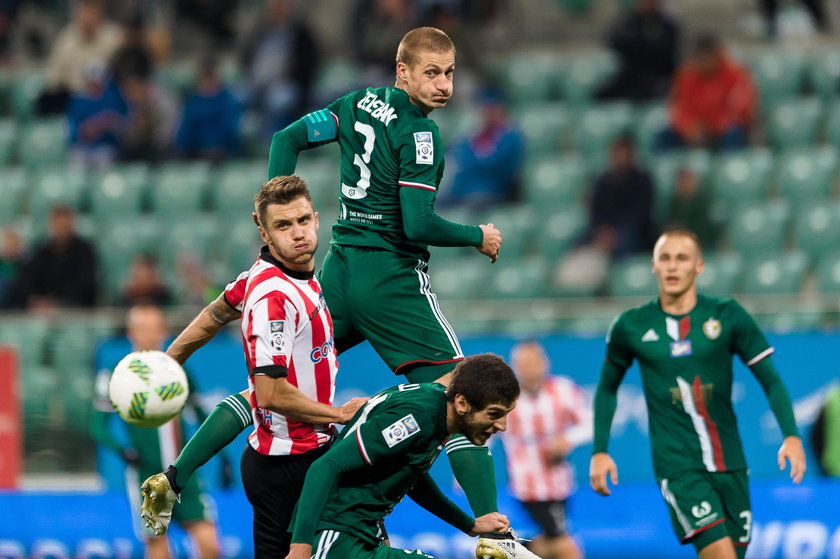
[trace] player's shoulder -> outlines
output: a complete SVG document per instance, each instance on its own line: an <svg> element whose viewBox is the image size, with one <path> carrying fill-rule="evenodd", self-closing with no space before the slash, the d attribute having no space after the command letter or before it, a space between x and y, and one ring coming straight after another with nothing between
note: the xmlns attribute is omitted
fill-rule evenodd
<svg viewBox="0 0 840 559"><path fill-rule="evenodd" d="M639 306L628 309L617 316L614 322L623 325L629 325L648 320L652 318L657 317L662 314L661 310L658 303L658 299L653 299Z"/></svg>
<svg viewBox="0 0 840 559"><path fill-rule="evenodd" d="M711 312L720 315L739 315L746 312L740 304L732 297L718 297L698 294L698 305Z"/></svg>

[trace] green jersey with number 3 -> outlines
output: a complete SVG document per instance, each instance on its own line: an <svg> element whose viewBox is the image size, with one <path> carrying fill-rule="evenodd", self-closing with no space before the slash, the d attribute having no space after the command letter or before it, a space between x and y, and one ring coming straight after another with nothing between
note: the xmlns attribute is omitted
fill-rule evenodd
<svg viewBox="0 0 840 559"><path fill-rule="evenodd" d="M401 188L418 188L436 192L444 171L444 152L437 125L413 104L405 91L391 86L354 91L336 100L325 109L305 116L311 143L326 138L338 140L341 153L340 215L333 229L333 244L380 248L424 259L428 257L427 245L412 241L405 235L399 192ZM333 138L337 126L338 136Z"/></svg>

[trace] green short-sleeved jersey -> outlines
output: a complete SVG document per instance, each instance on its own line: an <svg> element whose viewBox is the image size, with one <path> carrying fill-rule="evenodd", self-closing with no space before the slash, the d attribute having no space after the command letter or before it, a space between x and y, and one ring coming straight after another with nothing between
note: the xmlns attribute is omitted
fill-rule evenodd
<svg viewBox="0 0 840 559"><path fill-rule="evenodd" d="M651 445L655 473L658 478L668 478L686 470L702 470L720 472L745 469L746 465L731 399L732 381L732 357L737 354L745 364L752 365L771 354L773 350L750 315L736 301L698 295L697 306L686 316L672 316L662 310L657 300L623 313L614 322L607 337L607 359L625 370L634 360L638 360L648 409Z"/></svg>
<svg viewBox="0 0 840 559"><path fill-rule="evenodd" d="M437 383L423 383L402 385L388 389L372 397L340 434L340 439L354 438L364 461L372 467L342 476L324 508L317 526L317 531L330 530L351 534L372 545L378 545L381 541L379 527L382 520L431 466L447 437L445 388Z"/></svg>
<svg viewBox="0 0 840 559"><path fill-rule="evenodd" d="M427 245L408 240L404 232L399 195L400 188L420 188L436 192L444 171L444 150L437 125L413 104L405 91L391 86L354 91L336 100L324 110L306 116L311 141L318 141L319 125L323 127L323 138L333 135L337 123L341 160L340 214L333 230L333 244L381 248L419 258L428 259Z"/></svg>

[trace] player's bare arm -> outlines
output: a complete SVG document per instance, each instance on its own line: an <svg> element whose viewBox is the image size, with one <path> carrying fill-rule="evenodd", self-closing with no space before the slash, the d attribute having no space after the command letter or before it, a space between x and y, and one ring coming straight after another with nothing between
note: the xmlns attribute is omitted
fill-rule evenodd
<svg viewBox="0 0 840 559"><path fill-rule="evenodd" d="M618 484L618 475L617 468L615 463L608 453L604 452L592 454L590 465L590 486L598 493L607 496L611 494L607 481L607 477L609 474L610 482L614 485Z"/></svg>
<svg viewBox="0 0 840 559"><path fill-rule="evenodd" d="M296 387L283 378L274 378L264 375L254 375L254 381L255 391L258 404L263 408L282 415L292 420L314 424L338 423L343 424L349 421L360 407L366 402L369 398L354 398L341 407L333 407L312 400L307 397Z"/></svg>
<svg viewBox="0 0 840 559"><path fill-rule="evenodd" d="M489 257L492 263L495 263L498 257L502 239L500 231L494 227L492 223L484 225L479 225L483 233L483 243L476 249L482 254Z"/></svg>
<svg viewBox="0 0 840 559"><path fill-rule="evenodd" d="M790 462L790 476L794 483L798 484L801 482L806 471L806 461L805 452L800 437L794 436L789 436L784 439L778 453L778 464L780 470L784 470L786 466L786 462Z"/></svg>
<svg viewBox="0 0 840 559"><path fill-rule="evenodd" d="M182 364L198 349L204 345L210 340L225 326L231 322L240 318L241 312L230 306L224 298L224 294L220 296L203 309L183 331L177 337L166 351L166 353Z"/></svg>
<svg viewBox="0 0 840 559"><path fill-rule="evenodd" d="M312 547L310 544L298 543L292 543L290 546L290 551L285 559L309 559L312 555Z"/></svg>

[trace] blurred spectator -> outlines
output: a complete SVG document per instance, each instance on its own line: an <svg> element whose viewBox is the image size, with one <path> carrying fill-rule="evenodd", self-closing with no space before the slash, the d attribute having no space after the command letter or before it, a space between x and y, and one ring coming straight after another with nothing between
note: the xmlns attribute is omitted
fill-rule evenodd
<svg viewBox="0 0 840 559"><path fill-rule="evenodd" d="M357 40L353 41L357 61L363 65L365 73L365 82L373 86L393 85L395 67L394 48L406 33L417 25L418 17L412 0L357 0L351 16L351 35Z"/></svg>
<svg viewBox="0 0 840 559"><path fill-rule="evenodd" d="M173 98L147 75L133 74L123 78L121 90L127 104L128 112L121 143L121 158L128 160L158 161L167 157L172 146L178 115L178 108Z"/></svg>
<svg viewBox="0 0 840 559"><path fill-rule="evenodd" d="M127 122L128 107L116 83L109 75L104 65L97 63L91 63L86 70L85 86L82 91L72 96L67 110L70 146L70 159L72 164L97 169L109 165L118 156L122 136Z"/></svg>
<svg viewBox="0 0 840 559"><path fill-rule="evenodd" d="M94 246L88 241L80 237L76 231L74 210L67 206L56 206L51 210L49 218L49 236L45 241L35 247L31 257L23 267L23 285L28 295L29 308L47 310L59 307L91 307L96 303L97 275L97 260Z"/></svg>
<svg viewBox="0 0 840 559"><path fill-rule="evenodd" d="M620 258L649 249L653 242L654 228L652 218L655 191L653 181L648 171L639 167L636 161L636 150L634 140L629 136L622 136L615 140L610 149L610 167L596 179L589 205L589 224L582 240L585 245L593 245L601 252L613 258Z"/></svg>
<svg viewBox="0 0 840 559"><path fill-rule="evenodd" d="M582 555L567 530L567 502L574 489L574 473L566 458L578 446L592 440L592 412L582 389L571 379L548 374L550 365L542 345L536 342L522 342L512 349L511 364L520 382L522 392L516 407L508 416L508 428L501 435L505 450L512 493L521 503L543 532L528 545L536 555L558 559L578 559Z"/></svg>
<svg viewBox="0 0 840 559"><path fill-rule="evenodd" d="M274 132L285 127L310 109L313 83L319 66L319 49L315 37L305 22L295 17L292 0L268 0L264 14L256 28L248 34L250 41L243 50L242 64L247 70L247 82L249 106L260 113L263 126L262 134L269 139Z"/></svg>
<svg viewBox="0 0 840 559"><path fill-rule="evenodd" d="M147 41L145 28L142 19L138 14L127 22L123 27L122 42L120 46L113 56L111 63L111 71L118 84L122 86L125 79L134 76L151 76L153 68L152 55Z"/></svg>
<svg viewBox="0 0 840 559"><path fill-rule="evenodd" d="M178 291L179 301L184 304L204 307L216 298L221 293L222 289L211 281L209 272L201 261L194 253L181 253L176 256L175 265L178 280L180 284Z"/></svg>
<svg viewBox="0 0 840 559"><path fill-rule="evenodd" d="M663 229L668 230L680 229L694 232L703 240L704 244L710 248L715 246L717 239L717 230L711 218L712 194L709 188L704 185L698 175L688 168L678 170L674 193L665 221Z"/></svg>
<svg viewBox="0 0 840 559"><path fill-rule="evenodd" d="M0 64L5 64L8 60L11 54L11 34L17 15L17 10L21 0L0 0Z"/></svg>
<svg viewBox="0 0 840 559"><path fill-rule="evenodd" d="M618 58L618 71L612 79L597 95L602 99L626 98L635 101L645 101L666 96L677 64L680 30L676 22L664 12L661 0L636 0L634 9L622 17L610 31L607 42Z"/></svg>
<svg viewBox="0 0 840 559"><path fill-rule="evenodd" d="M200 30L206 34L210 44L219 47L229 47L234 35L234 24L236 20L237 0L177 0L176 7L177 17L186 20L191 21L198 26Z"/></svg>
<svg viewBox="0 0 840 559"><path fill-rule="evenodd" d="M91 63L108 64L122 42L121 28L105 19L103 0L77 0L73 10L73 20L61 31L53 45L47 64L45 90L37 102L40 114L63 112L72 93L81 93L86 87L86 71Z"/></svg>
<svg viewBox="0 0 840 559"><path fill-rule="evenodd" d="M479 96L482 120L478 129L473 135L454 144L451 151L457 169L448 197L448 203L466 206L478 211L492 205L516 200L524 152L524 136L510 119L503 93L496 88L487 88Z"/></svg>
<svg viewBox="0 0 840 559"><path fill-rule="evenodd" d="M161 278L157 260L151 256L142 254L135 257L132 263L127 281L123 289L119 304L121 306L128 307L136 305L144 305L167 306L173 302L172 294Z"/></svg>
<svg viewBox="0 0 840 559"><path fill-rule="evenodd" d="M819 468L824 475L840 478L840 385L835 385L829 392L814 424L811 434L811 442L818 459Z"/></svg>
<svg viewBox="0 0 840 559"><path fill-rule="evenodd" d="M188 157L206 159L216 161L237 156L239 152L239 125L241 114L241 105L230 90L224 85L219 77L215 61L208 60L203 63L198 76L197 90L186 99L176 137L176 144L181 153Z"/></svg>
<svg viewBox="0 0 840 559"><path fill-rule="evenodd" d="M24 264L24 252L21 238L14 229L8 227L2 230L2 238L0 242L0 310L24 307L26 302L21 280L22 269Z"/></svg>
<svg viewBox="0 0 840 559"><path fill-rule="evenodd" d="M749 70L732 59L717 38L710 35L704 35L697 40L692 58L680 67L673 83L670 96L670 126L661 132L656 139L656 149L661 151L688 146L692 147L717 148L723 151L741 149L747 146L749 130L754 120L758 102L757 92Z"/></svg>
<svg viewBox="0 0 840 559"><path fill-rule="evenodd" d="M825 10L824 4L822 0L800 0L800 3L805 6L809 13L817 30L823 33L830 33L830 23ZM778 0L760 0L761 8L765 18L767 34L771 38L776 36L778 31Z"/></svg>

